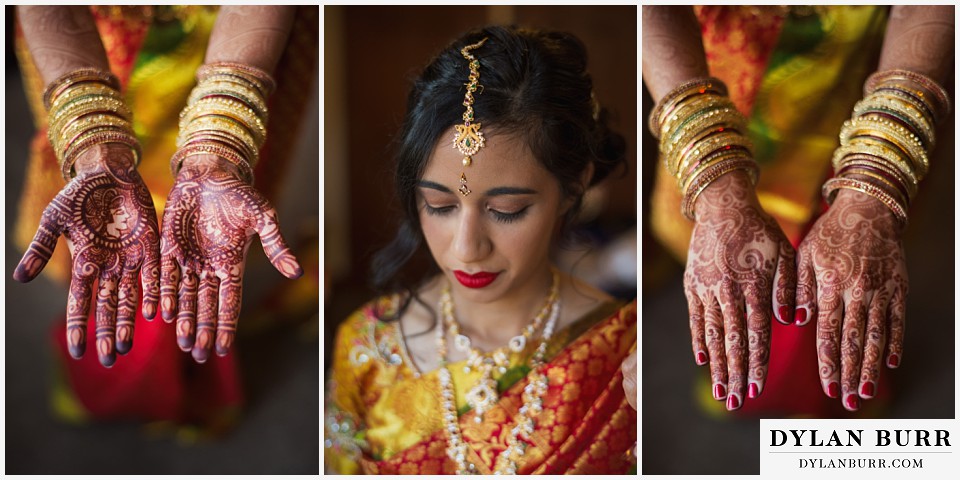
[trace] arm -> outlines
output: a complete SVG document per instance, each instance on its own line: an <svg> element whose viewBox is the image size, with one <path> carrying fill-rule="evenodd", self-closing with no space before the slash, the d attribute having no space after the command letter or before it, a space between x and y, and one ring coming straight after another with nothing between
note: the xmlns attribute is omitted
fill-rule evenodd
<svg viewBox="0 0 960 480"><path fill-rule="evenodd" d="M709 75L698 21L689 6L643 6L643 78L653 97L660 104L683 98L670 111L683 115L669 126L670 120L657 118L661 143L660 153L666 164L676 165L679 179L691 179L683 194L699 191L698 184L705 186L698 198L692 195L695 219L684 278L694 358L698 366L709 363L715 400L726 401L727 410L739 409L746 398L755 398L763 392L770 349L770 318L773 313L783 323L792 322L795 280L794 251L776 222L760 208L751 179L745 170L727 168L733 164L748 169L754 165L746 151L735 157L720 155L706 161L709 152L742 145L745 122L726 97L725 90L701 89L699 96L691 90L680 95L671 93L685 83ZM710 122L706 112L716 113L723 123ZM693 151L689 163L681 160L685 152ZM701 157L693 147L707 144ZM670 138L678 142L675 149L668 145ZM720 173L718 177L708 174L711 170ZM695 118L709 120L685 122Z"/></svg>
<svg viewBox="0 0 960 480"><path fill-rule="evenodd" d="M861 399L871 399L875 394L882 364L895 369L901 362L908 281L904 253L900 237L904 226L889 207L875 197L856 190L841 188L837 192L831 208L818 220L799 248L797 306L809 309L817 321L817 344L821 388L829 397L840 397L845 409L854 410L860 409ZM954 24L953 6L899 6L893 6L888 24L878 71L907 70L926 75L938 83L944 83L952 67ZM875 183L878 170L851 170L838 176ZM912 125L920 125L920 115L914 120L899 124L910 131ZM933 148L933 137L923 145L927 153ZM908 191L902 203L905 208L911 195ZM888 114L886 120L900 121ZM914 171L914 175L922 177L921 172ZM836 256L838 250L847 254ZM901 112L898 116L911 119Z"/></svg>
<svg viewBox="0 0 960 480"><path fill-rule="evenodd" d="M191 351L196 362L205 362L214 348L218 355L226 355L233 343L241 306L242 278L248 249L256 232L271 263L287 278L298 278L303 272L280 234L276 211L252 184L252 169L266 135L267 114L266 105L272 82L269 76L279 60L293 21L294 7L225 6L220 11L210 39L205 68L223 62L230 62L226 70L240 68L227 75L202 77L185 112L194 112L181 123L182 147L175 158L182 158L164 216L161 251L161 314L168 323L176 319L177 343L183 351ZM225 125L200 127L204 120L224 113L233 119ZM229 95L223 96L222 89L234 89Z"/></svg>
<svg viewBox="0 0 960 480"><path fill-rule="evenodd" d="M156 313L159 294L159 263L157 219L150 194L135 168L135 152L139 147L129 123L129 111L112 81L93 80L73 85L57 81L64 76L87 68L109 73L109 64L89 7L18 6L18 13L28 47L46 85L57 83L55 98L64 98L81 88L98 88L97 95L86 95L89 102L62 102L51 106L50 138L58 140L54 144L58 158L66 167L64 176L69 182L44 211L37 234L14 273L16 279L26 283L37 276L50 258L61 234L69 239L73 265L67 305L67 336L69 352L75 358L82 357L86 347L86 325L96 282L96 347L101 364L108 367L116 361L116 353L126 354L132 348L134 321L138 301L137 280L142 282L143 297L142 312L150 320ZM114 126L104 127L99 118L109 118ZM96 133L98 129L110 129L109 136ZM106 73L100 73L100 80L109 77Z"/></svg>

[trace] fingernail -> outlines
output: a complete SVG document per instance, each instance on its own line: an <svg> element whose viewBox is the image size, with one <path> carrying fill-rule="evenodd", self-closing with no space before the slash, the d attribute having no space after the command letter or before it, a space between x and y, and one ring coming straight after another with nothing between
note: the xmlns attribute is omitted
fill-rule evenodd
<svg viewBox="0 0 960 480"><path fill-rule="evenodd" d="M206 362L209 356L209 351L206 349L202 349L196 348L192 350L192 355L195 361L202 364Z"/></svg>
<svg viewBox="0 0 960 480"><path fill-rule="evenodd" d="M177 342L180 349L185 352L189 351L193 348L194 342L192 337L178 337Z"/></svg>
<svg viewBox="0 0 960 480"><path fill-rule="evenodd" d="M116 345L116 352L121 355L126 355L131 350L132 346L132 342L122 341L118 341Z"/></svg>
<svg viewBox="0 0 960 480"><path fill-rule="evenodd" d="M857 395L853 394L848 394L845 400L845 405L848 410L855 411L859 409L860 403L860 399Z"/></svg>
<svg viewBox="0 0 960 480"><path fill-rule="evenodd" d="M752 382L749 384L748 391L748 398L749 398L753 399L758 397L759 395L759 388L757 384Z"/></svg>
<svg viewBox="0 0 960 480"><path fill-rule="evenodd" d="M890 354L887 363L888 367L892 368L896 368L898 367L900 362L899 357L897 354Z"/></svg>
<svg viewBox="0 0 960 480"><path fill-rule="evenodd" d="M838 382L830 382L828 386L827 393L829 397L834 398L838 398L840 394L840 388Z"/></svg>
<svg viewBox="0 0 960 480"><path fill-rule="evenodd" d="M707 360L706 354L705 353L701 351L702 352L697 352L696 357L696 362L698 365L702 365L706 364Z"/></svg>
<svg viewBox="0 0 960 480"><path fill-rule="evenodd" d="M224 331L220 331L217 335L217 339L215 343L215 347L217 355L222 357L227 355L229 352L232 344L233 338L233 334Z"/></svg>
<svg viewBox="0 0 960 480"><path fill-rule="evenodd" d="M864 383L861 387L860 395L867 398L871 398L874 396L875 386L872 380Z"/></svg>
<svg viewBox="0 0 960 480"><path fill-rule="evenodd" d="M797 326L801 326L805 324L807 316L807 312L805 308L797 308L795 315L795 323Z"/></svg>
<svg viewBox="0 0 960 480"><path fill-rule="evenodd" d="M781 323L788 324L793 323L794 319L794 311L787 306L782 306L778 308L779 318Z"/></svg>
<svg viewBox="0 0 960 480"><path fill-rule="evenodd" d="M714 389L713 393L716 400L722 400L727 395L724 385L719 384L714 385Z"/></svg>
<svg viewBox="0 0 960 480"><path fill-rule="evenodd" d="M736 394L732 394L727 397L726 408L729 410L737 410L740 406L740 402L738 397Z"/></svg>

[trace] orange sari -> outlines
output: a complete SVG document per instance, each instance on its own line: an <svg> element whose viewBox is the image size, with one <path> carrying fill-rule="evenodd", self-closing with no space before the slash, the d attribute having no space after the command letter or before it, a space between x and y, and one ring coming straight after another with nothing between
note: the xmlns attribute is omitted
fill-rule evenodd
<svg viewBox="0 0 960 480"><path fill-rule="evenodd" d="M389 312L399 297L378 298L352 315L338 330L331 377L328 381L325 415L325 465L338 473L397 474L456 474L456 464L446 456L447 438L441 427L440 385L435 371L421 374L411 364L397 323L379 321L377 311ZM627 404L622 384L621 363L636 347L636 301L624 306L607 304L555 334L549 343L545 367L549 387L527 451L518 467L518 474L624 474L636 466L626 453L636 442L636 411ZM491 474L498 454L506 448L506 437L522 404L521 393L527 384L528 362L539 342L530 342L525 351L512 354L509 369L499 378L500 402L478 423L465 401L466 390L478 377L478 372L464 373L462 362L450 364L462 436L469 447L468 462L475 465L479 474Z"/></svg>

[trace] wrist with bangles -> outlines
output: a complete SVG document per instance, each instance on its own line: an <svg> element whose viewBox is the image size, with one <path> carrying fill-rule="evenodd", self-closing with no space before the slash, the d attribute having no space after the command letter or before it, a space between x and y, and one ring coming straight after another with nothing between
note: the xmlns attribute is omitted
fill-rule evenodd
<svg viewBox="0 0 960 480"><path fill-rule="evenodd" d="M119 144L128 147L132 152L135 165L139 163L140 145L132 129L132 112L123 99L119 91L120 83L116 76L108 71L91 68L84 68L66 73L49 84L43 94L44 105L48 108L48 118L47 135L58 161L64 180L69 181L76 175L74 165L78 157L91 148L106 144Z"/></svg>
<svg viewBox="0 0 960 480"><path fill-rule="evenodd" d="M259 150L266 140L268 115L266 98L275 88L275 82L267 72L252 66L229 62L219 62L203 65L197 71L198 83L189 96L188 103L180 115L180 131L177 140L178 151L172 157L170 163L171 172L176 176L184 162L194 156L215 156L234 165L245 182L252 184L254 167L259 159Z"/></svg>
<svg viewBox="0 0 960 480"><path fill-rule="evenodd" d="M676 180L682 195L681 212L687 219L694 220L696 213L694 207L699 196L717 179L732 172L744 171L752 185L756 185L759 169L752 155L752 145L746 136L746 120L727 96L727 88L723 82L715 78L705 77L688 81L670 91L658 102L650 116L648 124L655 137L659 139L659 149L664 168Z"/></svg>
<svg viewBox="0 0 960 480"><path fill-rule="evenodd" d="M935 145L936 123L950 114L951 104L948 93L934 80L920 73L903 70L888 70L874 73L865 82L863 99L854 106L852 118L844 123L839 136L841 145L834 153L832 164L837 175L823 184L822 193L825 200L832 204L839 189L849 189L871 197L884 204L894 215L902 227L907 224L907 209L917 193L919 183L929 170L929 153Z"/></svg>

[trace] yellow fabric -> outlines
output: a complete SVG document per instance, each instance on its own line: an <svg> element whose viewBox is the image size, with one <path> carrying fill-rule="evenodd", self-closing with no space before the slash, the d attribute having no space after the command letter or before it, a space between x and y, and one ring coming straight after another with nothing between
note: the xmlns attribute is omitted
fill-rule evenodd
<svg viewBox="0 0 960 480"><path fill-rule="evenodd" d="M325 462L328 468L342 474L359 474L360 447L375 459L387 459L418 443L442 427L439 382L436 370L421 375L412 368L397 321L381 322L373 312L380 310L385 317L391 315L399 300L398 296L379 298L352 314L339 328L334 347L332 372L326 386L327 392L325 418ZM616 310L615 305L606 305L572 325L555 333L548 346L547 357L552 357L581 333ZM481 374L474 369L469 373L464 372L465 361L449 364L455 392L455 403L460 414L469 409L465 400L467 388L476 384ZM530 342L524 351L510 354L510 366L504 374L494 373L503 388L526 374L528 362L539 342ZM564 397L577 393L564 391Z"/></svg>

